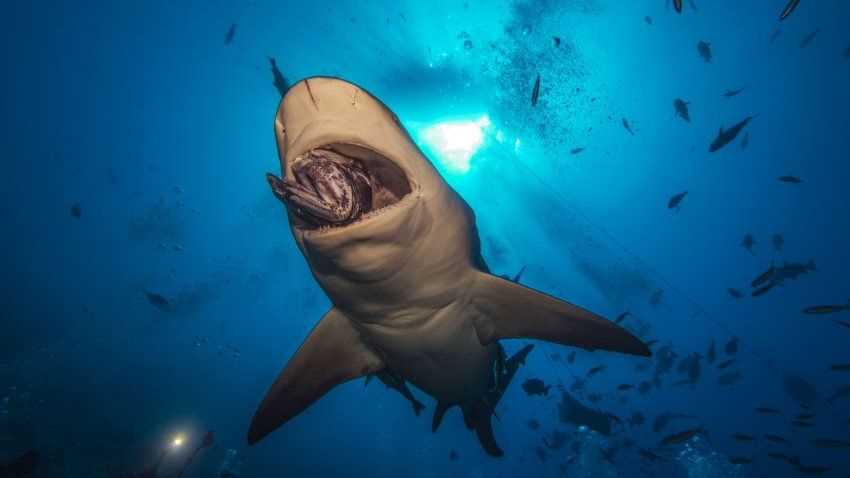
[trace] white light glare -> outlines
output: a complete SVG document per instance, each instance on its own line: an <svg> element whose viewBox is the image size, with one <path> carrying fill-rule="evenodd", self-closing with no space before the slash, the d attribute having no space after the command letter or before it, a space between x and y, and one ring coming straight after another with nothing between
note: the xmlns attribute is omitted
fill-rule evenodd
<svg viewBox="0 0 850 478"><path fill-rule="evenodd" d="M183 434L176 434L171 443L172 447L176 449L182 446L185 441L185 438Z"/></svg>
<svg viewBox="0 0 850 478"><path fill-rule="evenodd" d="M422 137L427 144L439 154L439 158L446 167L454 172L465 173L470 170L470 159L483 143L484 139L484 130L490 126L490 121L488 115L484 115L473 121L461 121L441 122L429 127L423 131Z"/></svg>

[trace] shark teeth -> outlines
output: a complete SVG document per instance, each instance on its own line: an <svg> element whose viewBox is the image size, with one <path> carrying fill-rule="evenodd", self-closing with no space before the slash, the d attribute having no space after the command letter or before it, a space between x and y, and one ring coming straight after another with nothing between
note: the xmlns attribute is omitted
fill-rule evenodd
<svg viewBox="0 0 850 478"><path fill-rule="evenodd" d="M305 229L304 232L313 235L319 234L326 232L343 229L363 222L380 215L390 210L404 205L418 195L418 189L415 189L403 197L397 202L369 212L363 215L356 220L342 225L335 225L329 224L310 229Z"/></svg>

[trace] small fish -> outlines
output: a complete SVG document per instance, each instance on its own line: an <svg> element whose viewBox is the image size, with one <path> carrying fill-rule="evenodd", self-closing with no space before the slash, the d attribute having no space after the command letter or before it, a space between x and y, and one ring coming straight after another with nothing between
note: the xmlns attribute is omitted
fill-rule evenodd
<svg viewBox="0 0 850 478"><path fill-rule="evenodd" d="M729 460L730 463L736 465L751 464L753 460L751 458L743 457L730 457Z"/></svg>
<svg viewBox="0 0 850 478"><path fill-rule="evenodd" d="M830 369L833 371L850 371L850 363L841 363L839 364L835 364L831 365Z"/></svg>
<svg viewBox="0 0 850 478"><path fill-rule="evenodd" d="M792 13L799 3L800 0L789 0L785 7L782 11L779 18L781 21L785 19Z"/></svg>
<svg viewBox="0 0 850 478"><path fill-rule="evenodd" d="M664 291L663 289L658 289L650 296L649 303L654 306L658 306L661 302L663 297Z"/></svg>
<svg viewBox="0 0 850 478"><path fill-rule="evenodd" d="M802 310L803 313L808 314L829 314L846 311L850 310L850 301L846 304L842 305L824 305L807 307Z"/></svg>
<svg viewBox="0 0 850 478"><path fill-rule="evenodd" d="M756 412L762 414L781 414L781 411L777 409L766 407L759 407L755 409Z"/></svg>
<svg viewBox="0 0 850 478"><path fill-rule="evenodd" d="M787 183L798 184L802 183L802 181L800 178L793 176L788 175L786 176L781 176L777 178L779 181Z"/></svg>
<svg viewBox="0 0 850 478"><path fill-rule="evenodd" d="M734 298L739 299L743 297L742 293L736 289L732 288L728 288L727 290L730 296Z"/></svg>
<svg viewBox="0 0 850 478"><path fill-rule="evenodd" d="M647 25L652 25L653 23L653 21L651 17L649 16L645 16L644 19L645 23L649 24Z"/></svg>
<svg viewBox="0 0 850 478"><path fill-rule="evenodd" d="M746 89L746 87L742 87L742 88L735 90L728 90L724 93L723 94L724 97L728 99L738 95Z"/></svg>
<svg viewBox="0 0 850 478"><path fill-rule="evenodd" d="M231 44L234 38L236 29L236 25L235 23L230 26L225 38L224 44L227 45Z"/></svg>
<svg viewBox="0 0 850 478"><path fill-rule="evenodd" d="M81 217L81 207L79 203L76 203L71 206L70 211L71 216L78 219Z"/></svg>
<svg viewBox="0 0 850 478"><path fill-rule="evenodd" d="M784 244L784 239L782 235L777 233L776 233L772 235L772 244L774 248L775 251L780 252L783 250Z"/></svg>
<svg viewBox="0 0 850 478"><path fill-rule="evenodd" d="M741 245L743 247L749 252L754 255L753 248L754 244L755 246L755 241L752 235L748 233L749 234L746 234L742 240Z"/></svg>
<svg viewBox="0 0 850 478"><path fill-rule="evenodd" d="M727 343L725 346L725 351L727 355L733 355L737 352L738 346L738 338L736 337L732 337Z"/></svg>
<svg viewBox="0 0 850 478"><path fill-rule="evenodd" d="M750 442L756 440L754 439L756 438L751 435L744 434L740 433L736 433L736 434L731 435L734 439L739 441Z"/></svg>
<svg viewBox="0 0 850 478"><path fill-rule="evenodd" d="M777 268L776 273L773 280L777 282L781 282L788 278L794 280L806 273L816 271L817 269L816 265L812 259L807 263L791 263L785 262L781 267Z"/></svg>
<svg viewBox="0 0 850 478"><path fill-rule="evenodd" d="M699 54L704 60L706 63L710 63L712 59L711 44L704 41L699 41L697 45L697 49Z"/></svg>
<svg viewBox="0 0 850 478"><path fill-rule="evenodd" d="M753 118L753 116L749 116L747 117L730 128L725 130L721 127L716 138L712 142L709 147L709 152L716 152L734 140L741 131Z"/></svg>
<svg viewBox="0 0 850 478"><path fill-rule="evenodd" d="M714 362L716 357L716 349L715 340L714 342L713 339L708 348L706 356L707 360L710 364Z"/></svg>
<svg viewBox="0 0 850 478"><path fill-rule="evenodd" d="M819 32L819 29L816 29L805 36L802 40L800 44L800 48L804 48L808 47L815 38Z"/></svg>
<svg viewBox="0 0 850 478"><path fill-rule="evenodd" d="M571 154L576 155L582 152L587 148L584 147L579 147L572 149L570 152Z"/></svg>
<svg viewBox="0 0 850 478"><path fill-rule="evenodd" d="M798 472L805 474L816 476L821 476L825 473L831 470L831 467L821 466L805 466L796 462L795 466Z"/></svg>
<svg viewBox="0 0 850 478"><path fill-rule="evenodd" d="M457 461L455 460L459 457L458 456L457 452L453 449L451 449L449 455L449 459L452 461Z"/></svg>
<svg viewBox="0 0 850 478"><path fill-rule="evenodd" d="M627 119L625 118L626 117L622 118L622 123L624 127L630 134L634 136L634 133L630 126L630 125Z"/></svg>
<svg viewBox="0 0 850 478"><path fill-rule="evenodd" d="M683 4L682 0L673 0L673 5L677 13L682 14Z"/></svg>
<svg viewBox="0 0 850 478"><path fill-rule="evenodd" d="M811 441L813 445L818 448L832 449L841 448L850 448L850 442L842 440L831 439L825 438L817 439Z"/></svg>
<svg viewBox="0 0 850 478"><path fill-rule="evenodd" d="M630 311L626 311L621 314L615 319L615 323L618 324L622 323L625 319L631 315Z"/></svg>
<svg viewBox="0 0 850 478"><path fill-rule="evenodd" d="M661 447L679 444L686 442L695 436L699 434L704 434L705 430L701 427L697 427L699 428L690 429L677 433L667 436L661 440L660 445Z"/></svg>
<svg viewBox="0 0 850 478"><path fill-rule="evenodd" d="M741 149L746 150L749 144L749 132L745 132L743 137L741 141Z"/></svg>
<svg viewBox="0 0 850 478"><path fill-rule="evenodd" d="M605 365L599 365L588 370L587 375L586 373L586 378L589 378L603 371L607 368Z"/></svg>
<svg viewBox="0 0 850 478"><path fill-rule="evenodd" d="M560 47L561 41L560 37L554 36L552 37L554 44L555 48Z"/></svg>
<svg viewBox="0 0 850 478"><path fill-rule="evenodd" d="M634 385L630 384L622 384L617 387L618 392L619 391L626 391L630 390L634 388Z"/></svg>
<svg viewBox="0 0 850 478"><path fill-rule="evenodd" d="M532 378L525 381L522 385L523 390L530 396L537 395L543 396L548 394L548 392L552 385L545 385L543 381L536 378Z"/></svg>
<svg viewBox="0 0 850 478"><path fill-rule="evenodd" d="M658 455L648 450L644 449L640 449L639 448L638 453L643 459L650 461L656 461L662 458Z"/></svg>
<svg viewBox="0 0 850 478"><path fill-rule="evenodd" d="M772 279L775 274L776 268L772 262L770 268L769 268L758 276L751 282L751 286L754 288L758 287L766 283Z"/></svg>
<svg viewBox="0 0 850 478"><path fill-rule="evenodd" d="M765 435L765 437L769 442L776 444L790 444L790 442L786 439L777 435L769 435L771 434Z"/></svg>
<svg viewBox="0 0 850 478"><path fill-rule="evenodd" d="M539 93L540 87L540 75L538 74L535 81L533 88L531 99L531 105L534 106L537 104L538 100Z"/></svg>
<svg viewBox="0 0 850 478"><path fill-rule="evenodd" d="M753 291L751 295L754 297L757 297L765 294L778 284L778 282L770 282L770 283L764 286Z"/></svg>
<svg viewBox="0 0 850 478"><path fill-rule="evenodd" d="M732 358L734 359L729 359L725 361L718 364L717 368L720 369L725 369L727 368L734 363L736 359Z"/></svg>
<svg viewBox="0 0 850 478"><path fill-rule="evenodd" d="M668 209L675 209L678 213L680 209L680 204L685 197L688 193L688 191L684 191L674 195L668 201L668 206L667 204Z"/></svg>
<svg viewBox="0 0 850 478"><path fill-rule="evenodd" d="M160 294L146 291L145 294L148 302L159 309L164 311L168 309L171 305L169 300Z"/></svg>
<svg viewBox="0 0 850 478"><path fill-rule="evenodd" d="M680 98L676 98L673 103L675 113L685 121L690 122L689 110L688 105L691 103L685 101Z"/></svg>

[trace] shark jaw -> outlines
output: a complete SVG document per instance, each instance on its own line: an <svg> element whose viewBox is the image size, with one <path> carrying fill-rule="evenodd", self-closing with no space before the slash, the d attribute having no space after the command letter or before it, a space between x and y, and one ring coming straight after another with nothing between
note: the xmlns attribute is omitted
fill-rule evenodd
<svg viewBox="0 0 850 478"><path fill-rule="evenodd" d="M394 161L368 147L347 143L337 142L316 147L295 158L291 166L292 177L282 180L268 172L267 179L276 197L284 203L292 213L293 225L298 229L315 232L343 228L379 215L402 201L412 190L411 184L404 172Z"/></svg>

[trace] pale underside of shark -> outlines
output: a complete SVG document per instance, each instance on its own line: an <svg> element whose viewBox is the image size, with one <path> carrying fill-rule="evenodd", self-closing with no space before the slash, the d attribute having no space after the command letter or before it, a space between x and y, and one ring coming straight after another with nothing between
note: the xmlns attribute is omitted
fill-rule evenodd
<svg viewBox="0 0 850 478"><path fill-rule="evenodd" d="M444 180L416 146L393 113L371 94L351 83L336 78L316 77L300 81L289 89L279 105L274 126L283 179L266 175L275 195L286 204L291 231L314 276L333 304L284 368L263 399L249 428L248 441L253 444L304 410L335 386L358 377L382 373L385 379L412 383L438 401L432 426L435 431L448 407L460 406L467 427L475 431L487 454L503 455L493 436L491 417L500 398L531 345L507 360L498 340L514 338L538 339L592 350L599 349L645 356L651 355L647 346L621 327L579 307L490 274L482 258L474 215L469 206Z"/></svg>

